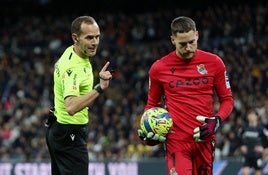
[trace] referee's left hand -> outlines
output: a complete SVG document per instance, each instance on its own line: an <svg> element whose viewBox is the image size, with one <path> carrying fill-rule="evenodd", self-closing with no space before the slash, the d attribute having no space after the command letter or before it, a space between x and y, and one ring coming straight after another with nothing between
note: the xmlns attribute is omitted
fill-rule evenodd
<svg viewBox="0 0 268 175"><path fill-rule="evenodd" d="M108 88L110 80L112 79L112 73L108 70L107 70L109 66L110 62L108 60L99 73L100 83L100 85L103 90L107 88Z"/></svg>

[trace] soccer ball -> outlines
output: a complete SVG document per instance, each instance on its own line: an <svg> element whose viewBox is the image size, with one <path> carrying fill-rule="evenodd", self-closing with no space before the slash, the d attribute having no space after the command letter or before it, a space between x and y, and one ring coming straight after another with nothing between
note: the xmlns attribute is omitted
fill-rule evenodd
<svg viewBox="0 0 268 175"><path fill-rule="evenodd" d="M165 137L166 135L169 131L173 124L173 121L168 112L166 109L159 107L153 107L153 108L146 110L143 114L140 121L140 127L143 132L143 133L147 135L149 132L153 132L154 134L158 134Z"/></svg>

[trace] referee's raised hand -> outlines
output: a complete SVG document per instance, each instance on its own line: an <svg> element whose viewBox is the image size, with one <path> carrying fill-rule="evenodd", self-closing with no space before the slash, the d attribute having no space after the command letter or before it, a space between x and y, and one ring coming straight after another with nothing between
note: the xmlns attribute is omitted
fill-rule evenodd
<svg viewBox="0 0 268 175"><path fill-rule="evenodd" d="M100 83L100 85L103 90L107 88L108 88L110 80L112 79L112 72L111 72L108 70L107 70L109 66L110 62L108 60L99 73Z"/></svg>

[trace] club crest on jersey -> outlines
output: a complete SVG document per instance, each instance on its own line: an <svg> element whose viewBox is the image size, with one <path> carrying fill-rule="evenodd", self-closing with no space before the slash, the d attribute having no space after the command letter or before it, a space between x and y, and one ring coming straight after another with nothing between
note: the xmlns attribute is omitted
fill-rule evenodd
<svg viewBox="0 0 268 175"><path fill-rule="evenodd" d="M197 71L201 74L203 75L208 73L207 72L207 71L204 64L199 64L201 65L197 65Z"/></svg>

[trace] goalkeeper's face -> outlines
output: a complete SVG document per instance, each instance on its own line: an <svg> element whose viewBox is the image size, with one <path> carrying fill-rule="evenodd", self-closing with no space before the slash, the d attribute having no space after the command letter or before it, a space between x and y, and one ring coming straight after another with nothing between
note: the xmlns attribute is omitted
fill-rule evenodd
<svg viewBox="0 0 268 175"><path fill-rule="evenodd" d="M171 35L171 41L173 45L175 45L176 50L176 54L181 58L185 60L191 60L194 56L197 49L198 33L198 31L195 31L191 30L191 31L183 33L176 33L176 35Z"/></svg>
<svg viewBox="0 0 268 175"><path fill-rule="evenodd" d="M76 34L72 34L74 35L75 49L76 52L80 57L85 58L91 57L95 55L96 55L96 53L99 43L100 32L99 27L96 23L92 24L81 23L81 33L79 36Z"/></svg>

